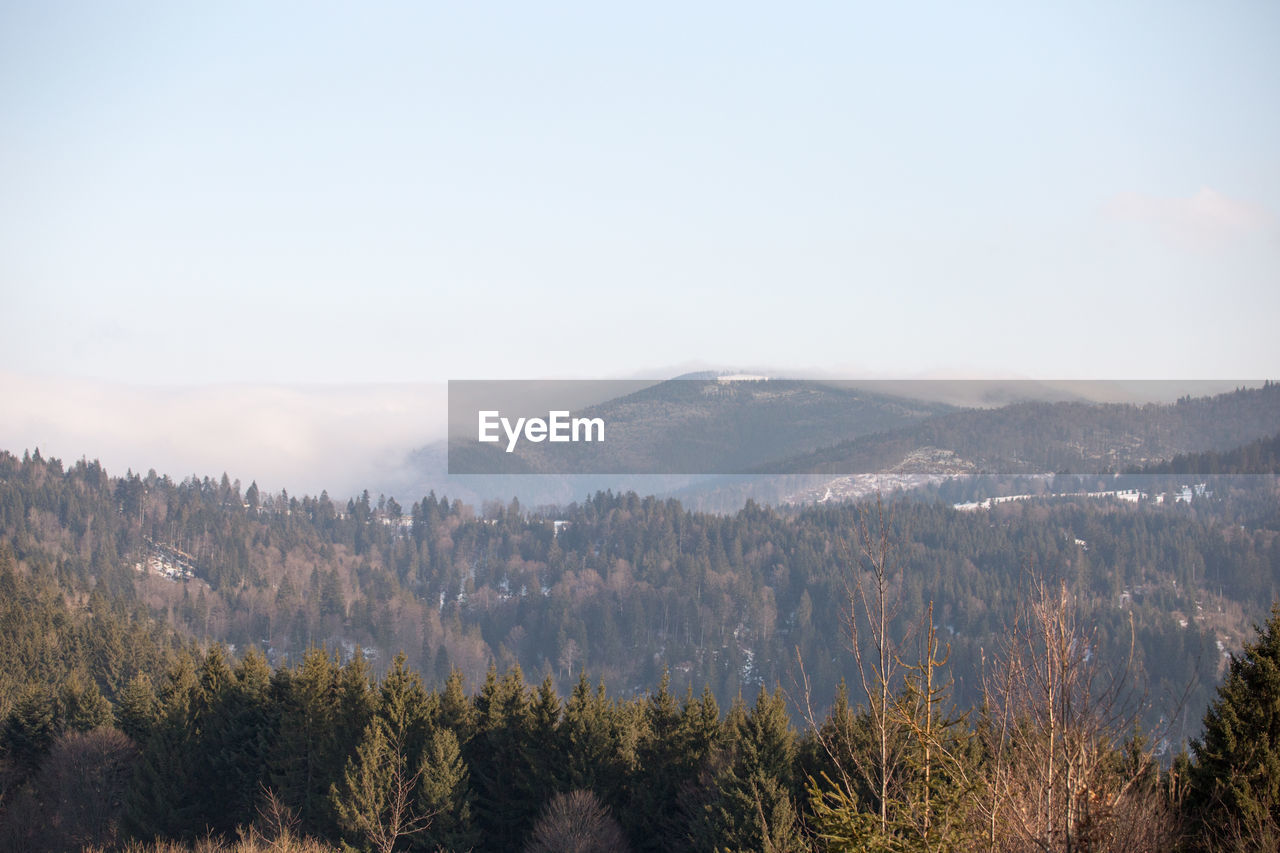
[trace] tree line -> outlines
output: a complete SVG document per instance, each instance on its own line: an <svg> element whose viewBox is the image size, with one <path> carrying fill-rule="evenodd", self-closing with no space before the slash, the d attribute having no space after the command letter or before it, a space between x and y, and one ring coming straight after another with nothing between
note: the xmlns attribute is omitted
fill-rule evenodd
<svg viewBox="0 0 1280 853"><path fill-rule="evenodd" d="M1157 761L1150 734L1135 723L1125 664L1091 654L1092 630L1079 620L1074 597L1065 585L1036 582L1003 646L993 649L981 705L962 710L953 701L944 644L932 629L911 637L880 633L871 620L865 649L888 648L889 655L859 660L870 701L856 704L842 686L829 708L815 716L809 690L761 689L722 708L711 691L674 693L666 676L646 694L623 699L582 673L566 698L548 677L531 684L520 669L490 669L479 689L468 695L457 669L435 690L398 654L380 679L358 651L347 661L323 648L310 649L296 664L272 668L256 649L235 659L220 645L170 651L158 673L136 672L111 699L34 683L15 702L0 725L0 842L14 850L115 849L142 841L159 850L215 839L264 839L282 849L437 850L1024 850L1270 849L1279 828L1280 608L1232 663L1204 717L1205 733L1171 763ZM873 616L896 595L891 582L878 593L854 587L851 602ZM802 727L793 726L788 703L810 708ZM0 583L19 583L7 556ZM879 561L887 581L894 570L891 559ZM867 585L877 583L874 552Z"/></svg>

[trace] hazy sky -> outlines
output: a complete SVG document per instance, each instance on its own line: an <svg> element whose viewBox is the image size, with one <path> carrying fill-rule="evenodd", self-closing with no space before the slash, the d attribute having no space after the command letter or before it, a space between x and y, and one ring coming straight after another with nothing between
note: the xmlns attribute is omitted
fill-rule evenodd
<svg viewBox="0 0 1280 853"><path fill-rule="evenodd" d="M0 447L103 456L108 465L259 476L314 486L334 464L413 445L418 422L449 378L653 376L702 365L772 370L811 376L1280 377L1280 282L1280 3L974 4L443 4L0 2L0 294L7 322L0 338Z"/></svg>
<svg viewBox="0 0 1280 853"><path fill-rule="evenodd" d="M1280 376L1280 350L1270 334L1280 311L1280 8L1275 2L1010 4L550 4L94 3L4 3L0 8L0 282L8 322L0 343L0 367L12 373L155 384L226 382L411 382L466 377L606 376L689 362L904 375L932 369L1042 376Z"/></svg>

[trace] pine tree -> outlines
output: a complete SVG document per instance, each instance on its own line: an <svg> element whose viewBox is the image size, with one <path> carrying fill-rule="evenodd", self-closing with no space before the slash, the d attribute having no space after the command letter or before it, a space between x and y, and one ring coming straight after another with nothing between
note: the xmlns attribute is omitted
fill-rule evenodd
<svg viewBox="0 0 1280 853"><path fill-rule="evenodd" d="M370 667L361 650L357 649L352 659L341 668L336 684L337 702L334 710L333 735L339 748L334 757L334 777L342 770L347 760L352 754L374 712L379 697L373 689Z"/></svg>
<svg viewBox="0 0 1280 853"><path fill-rule="evenodd" d="M209 791L213 800L221 802L221 808L210 817L209 826L231 834L238 826L250 824L254 816L259 793L267 781L267 756L275 730L275 709L270 700L270 666L261 652L251 648L233 671L234 682L229 686L204 724L202 747L211 777Z"/></svg>
<svg viewBox="0 0 1280 853"><path fill-rule="evenodd" d="M807 849L789 785L793 777L796 752L795 738L788 719L785 702L780 690L770 694L762 688L752 709L748 713L739 698L726 719L726 727L732 727L734 736L728 747L727 762L714 778L713 793L693 822L691 835L696 849L764 850L773 853L798 853Z"/></svg>
<svg viewBox="0 0 1280 853"><path fill-rule="evenodd" d="M1273 605L1271 617L1266 626L1258 629L1258 640L1246 644L1241 655L1231 657L1228 674L1205 715L1203 737L1191 743L1194 759L1191 769L1190 806L1202 820L1207 837L1222 832L1244 836L1280 838L1280 603Z"/></svg>
<svg viewBox="0 0 1280 853"><path fill-rule="evenodd" d="M476 734L468 743L465 754L476 793L476 816L485 833L483 849L497 851L518 849L524 841L548 792L543 790L532 772L531 748L531 709L521 670L517 667L509 670L500 681L491 666L484 684L475 698Z"/></svg>
<svg viewBox="0 0 1280 853"><path fill-rule="evenodd" d="M679 797L683 789L695 783L699 757L692 747L690 733L681 726L681 712L669 689L669 674L665 669L657 691L649 696L643 707L643 722L637 750L637 768L630 806L621 816L629 835L635 839L637 849L644 851L670 850L685 833L677 818Z"/></svg>
<svg viewBox="0 0 1280 853"><path fill-rule="evenodd" d="M410 766L416 766L420 761L425 749L429 722L435 715L428 702L428 697L419 674L408 667L406 655L402 651L394 658L391 669L381 682L375 713L386 725L388 736L401 745Z"/></svg>
<svg viewBox="0 0 1280 853"><path fill-rule="evenodd" d="M568 773L565 758L565 733L562 723L562 708L560 699L555 689L552 677L549 673L538 687L530 706L530 729L529 736L531 772L547 792L564 790Z"/></svg>
<svg viewBox="0 0 1280 853"><path fill-rule="evenodd" d="M277 734L269 752L268 773L271 786L283 803L298 816L300 832L310 835L329 835L337 828L329 802L329 785L337 778L345 760L335 736L338 668L333 658L322 648L311 648L296 670L280 669L273 676L271 689L278 719Z"/></svg>
<svg viewBox="0 0 1280 853"><path fill-rule="evenodd" d="M60 718L58 698L50 688L42 686L33 686L25 690L4 722L0 735L0 743L6 756L15 763L24 775L34 772L64 727Z"/></svg>
<svg viewBox="0 0 1280 853"><path fill-rule="evenodd" d="M455 734L460 744L465 744L473 734L474 722L474 709L466 694L462 671L454 668L449 673L437 710L435 724L451 729Z"/></svg>
<svg viewBox="0 0 1280 853"><path fill-rule="evenodd" d="M63 687L60 699L61 713L64 728L71 731L86 732L110 724L112 720L112 709L110 703L102 695L96 682L81 672L71 676Z"/></svg>
<svg viewBox="0 0 1280 853"><path fill-rule="evenodd" d="M354 755L348 761L341 779L331 787L331 801L347 840L360 844L366 844L380 853L391 853L399 839L413 836L423 831L430 823L431 815L423 813L417 793L422 769L413 770L407 759L403 742L390 735L385 719L376 716L367 726Z"/></svg>
<svg viewBox="0 0 1280 853"><path fill-rule="evenodd" d="M456 736L449 728L436 728L431 735L423 761L419 790L420 813L431 816L431 824L421 838L420 846L427 850L470 850L480 842L480 835L475 824L473 811L474 793L471 787L469 771L462 757Z"/></svg>
<svg viewBox="0 0 1280 853"><path fill-rule="evenodd" d="M176 660L161 684L158 721L143 748L128 798L127 823L134 834L142 838L164 837L191 838L204 829L198 782L195 749L197 699L200 689L192 659L185 654Z"/></svg>
<svg viewBox="0 0 1280 853"><path fill-rule="evenodd" d="M606 698L603 683L594 691L584 673L580 678L566 706L562 727L567 779L567 790L581 789L606 794L619 788L625 768L618 750L621 745L614 727L613 708Z"/></svg>
<svg viewBox="0 0 1280 853"><path fill-rule="evenodd" d="M150 678L143 672L132 678L117 695L114 714L116 727L138 744L144 744L159 721L159 704Z"/></svg>

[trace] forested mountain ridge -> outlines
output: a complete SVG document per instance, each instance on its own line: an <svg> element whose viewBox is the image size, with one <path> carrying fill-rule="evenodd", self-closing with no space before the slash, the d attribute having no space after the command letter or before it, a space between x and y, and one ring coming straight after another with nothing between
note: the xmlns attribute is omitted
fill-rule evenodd
<svg viewBox="0 0 1280 853"><path fill-rule="evenodd" d="M685 505L732 513L748 499L769 503L809 502L826 494L853 497L962 474L1031 475L1059 472L1101 474L1160 465L1179 453L1226 452L1280 430L1280 387L1271 382L1207 397L1185 397L1170 403L1100 403L1029 383L953 383L962 392L968 384L977 386L955 398L999 399L999 407L964 408L910 397L914 383L868 383L868 388L791 380L692 381L680 378L587 409L609 423L610 442L593 445L520 444L512 455L495 445L477 445L460 437L413 451L386 490L410 495L445 491L475 503L518 495L523 502L564 504L600 489L680 497ZM918 393L943 394L935 383L921 382ZM457 472L490 470L506 472L472 475Z"/></svg>
<svg viewBox="0 0 1280 853"><path fill-rule="evenodd" d="M80 462L64 470L57 460L0 456L0 522L16 561L34 577L54 578L67 595L81 600L91 592L147 609L188 637L262 649L273 663L296 658L321 641L335 648L364 647L378 669L399 649L436 685L456 666L474 686L492 661L552 675L565 691L584 668L625 693L650 688L666 665L678 686L710 686L723 703L762 684L791 683L798 649L827 696L840 677L853 674L842 647L842 606L849 573L858 560L852 540L860 510L850 505L818 506L784 512L752 504L729 516L689 512L676 501L603 493L550 514L528 513L515 504L475 509L431 495L407 507L363 495L341 507L330 499L263 494L227 481L108 475L95 463ZM1165 507L1076 499L1010 504L974 516L939 504L901 503L893 513L905 588L897 628L916 623L930 600L951 643L958 698L972 701L981 654L1010 618L1029 567L1070 581L1107 637L1125 635L1130 614L1137 624L1139 658L1160 690L1171 691L1199 668L1201 691L1214 682L1221 648L1236 647L1278 588L1280 549L1274 530L1241 527L1227 509L1242 499L1223 489L1215 497ZM193 578L159 574L158 544L190 556Z"/></svg>
<svg viewBox="0 0 1280 853"><path fill-rule="evenodd" d="M979 473L1009 474L1047 472L1101 473L1161 463L1176 455L1205 451L1223 452L1275 433L1280 423L1280 384L1267 381L1261 387L1240 389L1210 397L1183 397L1173 404L1133 404L1074 402L1020 402L993 409L968 409L936 415L916 425L851 439L806 455L760 464L760 473L827 473L842 474L879 471L897 465L919 448L932 448L952 453Z"/></svg>
<svg viewBox="0 0 1280 853"><path fill-rule="evenodd" d="M903 429L954 409L947 404L876 392L873 387L846 387L839 383L782 379L680 378L657 383L575 411L574 416L601 419L607 426L607 441L571 445L547 443L521 445L514 455L495 445L476 445L469 422L466 435L450 437L450 470L484 474L665 473L692 474L749 471L763 461L793 456L858 436ZM623 391L633 383L621 383Z"/></svg>
<svg viewBox="0 0 1280 853"><path fill-rule="evenodd" d="M308 835L374 845L359 793L389 766L416 766L417 813L436 815L414 845L510 850L550 818L553 792L594 791L600 810L636 848L709 850L724 845L840 850L833 839L934 832L909 821L921 808L909 738L895 745L894 824L871 821L879 796L849 765L876 724L846 630L852 582L868 581L866 505L833 504L780 511L750 503L729 516L687 511L676 501L605 492L564 508L529 512L515 503L474 508L431 495L404 508L394 499L271 496L223 478L112 477L95 462L62 463L36 454L0 454L0 592L4 596L0 708L0 830L10 842L42 849L33 816L68 779L64 768L91 753L117 799L100 810L140 837L229 833L260 819L267 790ZM1217 483L1185 504L1049 497L960 513L945 503L895 499L882 507L892 609L886 627L899 644L917 642L931 612L940 681L926 689L923 669L901 669L892 714L935 714L923 694L966 708L993 707L986 673L1027 606L1059 583L1086 632L1090 660L1141 685L1125 713L1158 739L1127 745L1144 782L1117 790L1147 793L1096 825L1165 833L1177 821L1152 787L1157 757L1193 735L1227 661L1279 590L1280 532L1247 521L1256 506L1280 501L1274 477ZM936 770L939 804L966 791L960 774L1007 772L984 758L992 723L942 723L929 748L971 758ZM966 818L945 823L947 836L976 843L981 800L967 801ZM1121 752L1087 771L1121 780ZM818 713L799 735L791 722L811 703ZM836 686L852 684L852 709ZM1119 751L1114 732L1097 743Z"/></svg>
<svg viewBox="0 0 1280 853"><path fill-rule="evenodd" d="M1220 676L1216 638L1241 619L1244 598L1275 595L1277 535L1220 520L1231 517L1231 491L1192 504L1138 505L1078 500L1000 505L996 511L961 514L944 505L896 502L869 512L848 504L784 513L749 504L732 517L689 513L676 502L601 493L550 518L493 505L480 516L431 495L403 513L393 500L353 499L342 512L325 499L262 495L226 481L111 478L96 464L0 456L3 727L0 729L0 843L31 850L248 832L249 849L320 850L296 844L297 834L367 849L555 850L570 827L588 825L612 850L848 849L931 838L947 847L1013 851L1032 839L1077 847L1087 839L1151 850L1251 833L1255 788L1235 789L1224 821L1218 784L1247 763L1232 747L1239 696L1256 694L1252 671L1233 661L1228 690L1206 718L1212 728L1171 770L1160 771L1159 744L1132 735L1132 723L1160 737L1179 737L1176 718L1136 724L1151 712L1177 713L1191 663L1201 677L1184 709L1193 726ZM853 685L866 670L854 665L839 622L820 625L850 603L847 584L879 516L895 612L889 622L900 685L879 717L867 694L827 691L843 673ZM353 617L382 603L406 631L423 617L425 681L405 657L346 660L314 647L274 666L253 648L236 656L210 638L274 622L346 643L360 629ZM1040 720L1034 684L974 681L977 661L1011 677L1025 670L1002 637L1026 618L1065 632L1075 655L1059 662L1102 693L1078 693L1065 714L997 738L1004 720ZM537 688L514 666L488 669L469 694L462 670L435 668L450 662L450 634L432 657L430 615L412 615L409 603L421 599L508 664L548 641L560 660L534 657L546 674ZM1079 811L1061 807L1025 815L1035 798L1043 724L1089 749L1064 753L1050 785L1071 802L1080 783L1098 799ZM288 599L291 573L310 564L309 592L299 597L316 610L286 614L254 611L255 591L270 586ZM157 590L183 590L153 612L188 633L204 628L200 649L127 601L156 599ZM932 600L936 635L912 665L912 624ZM1275 648L1280 620L1249 650L1250 662ZM789 719L798 706L819 706L798 732ZM1126 693L1106 686L1111 678L1135 679L1142 687ZM878 759L872 745L882 725L889 747ZM1126 666L1131 624L1139 656ZM648 661L653 641L671 651Z"/></svg>
<svg viewBox="0 0 1280 853"><path fill-rule="evenodd" d="M1180 454L1165 462L1151 464L1142 468L1132 469L1128 473L1155 475L1167 474L1180 475L1280 475L1280 433L1269 437L1260 438L1243 446L1225 450Z"/></svg>

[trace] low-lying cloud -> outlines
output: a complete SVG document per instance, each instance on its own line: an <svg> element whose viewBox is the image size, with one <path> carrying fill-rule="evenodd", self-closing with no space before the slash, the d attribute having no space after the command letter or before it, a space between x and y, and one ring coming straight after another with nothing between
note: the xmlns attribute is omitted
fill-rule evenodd
<svg viewBox="0 0 1280 853"><path fill-rule="evenodd" d="M218 477L224 472L246 485L255 478L262 488L312 494L325 490L338 499L385 481L403 463L409 451L445 436L445 383L335 386L304 386L231 384L184 387L155 387L0 373L0 394L6 403L0 410L0 448L18 454L38 447L43 455L70 460L97 458L112 474L153 469L178 479L192 475Z"/></svg>

